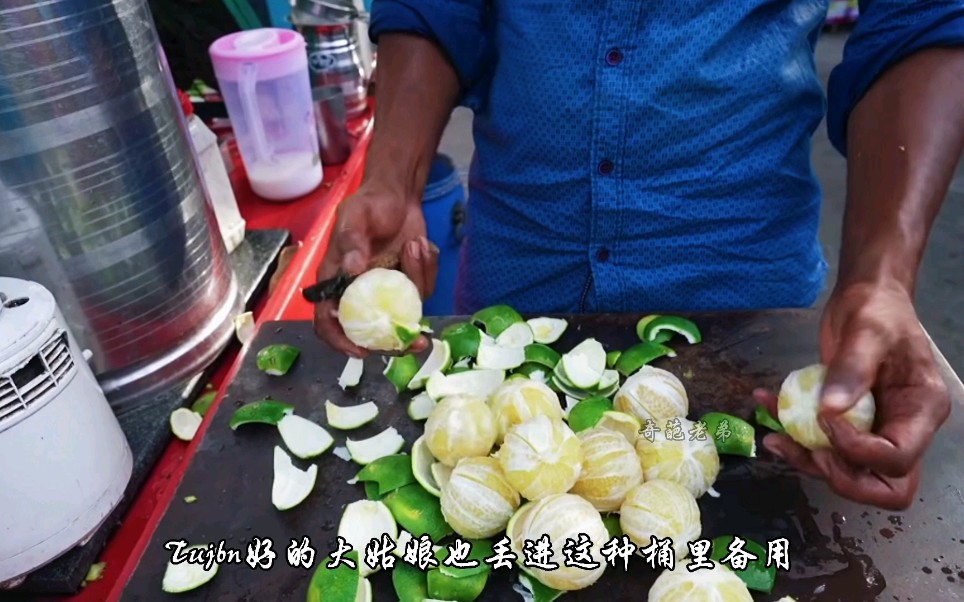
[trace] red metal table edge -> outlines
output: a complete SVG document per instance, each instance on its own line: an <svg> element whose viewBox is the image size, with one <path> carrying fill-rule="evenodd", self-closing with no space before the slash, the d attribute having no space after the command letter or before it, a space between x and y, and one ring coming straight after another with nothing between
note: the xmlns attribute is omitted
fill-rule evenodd
<svg viewBox="0 0 964 602"><path fill-rule="evenodd" d="M52 600L76 602L119 600L150 542L157 527L173 500L179 485L227 388L240 368L246 349L242 349L233 360L219 368L211 380L222 381L217 398L191 443L173 440L165 450L126 514L124 521L110 539L100 558L107 563L102 580L92 582L74 596L48 598ZM318 266L325 253L338 206L357 189L361 181L373 122L369 120L360 135L352 154L326 194L326 202L305 237L300 248L280 279L275 289L256 313L256 328L263 323L282 319L295 320L311 319L314 307L300 297L301 290L312 283ZM130 517L148 513L144 527L137 532L136 525L128 525ZM122 562L119 570L110 565Z"/></svg>

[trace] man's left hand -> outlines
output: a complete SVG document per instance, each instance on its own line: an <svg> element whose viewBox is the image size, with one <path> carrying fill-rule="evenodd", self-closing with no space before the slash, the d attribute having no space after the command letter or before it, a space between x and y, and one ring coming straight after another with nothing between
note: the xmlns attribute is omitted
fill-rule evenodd
<svg viewBox="0 0 964 602"><path fill-rule="evenodd" d="M763 439L766 447L805 474L825 480L836 493L857 502L895 510L905 509L911 505L920 481L922 459L936 432L949 416L951 407L948 393L939 372L927 337L919 323L910 295L901 286L859 283L834 291L824 311L820 333L821 362L828 368L820 403L819 422L834 447L810 452L785 435L772 434ZM875 428L869 433L862 433L841 417L868 391L873 391L876 403ZM772 392L757 390L754 396L776 416L776 397Z"/></svg>

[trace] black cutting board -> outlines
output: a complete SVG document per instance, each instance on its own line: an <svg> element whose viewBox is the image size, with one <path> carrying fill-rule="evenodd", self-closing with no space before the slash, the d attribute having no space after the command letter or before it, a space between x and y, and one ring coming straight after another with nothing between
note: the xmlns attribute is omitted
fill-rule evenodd
<svg viewBox="0 0 964 602"><path fill-rule="evenodd" d="M394 425L411 445L424 425L410 420L406 413L407 395L399 399L384 376L381 358L368 359L360 386L345 393L336 383L346 360L316 340L308 322L277 322L264 325L251 345L170 505L127 587L123 600L146 601L168 599L159 587L170 553L164 543L182 539L194 544L225 540L226 546L243 551L253 537L272 539L277 556L270 570L253 570L247 565L224 565L210 584L177 597L185 600L304 601L312 570L288 566L286 548L307 535L318 550L316 564L334 549L336 531L343 505L365 497L362 485L347 483L361 467L327 453L320 458L316 489L303 504L282 514L271 505L273 447L282 443L275 427L250 425L231 432L227 422L238 405L269 396L294 404L298 414L325 425L324 400L346 405L374 399L382 411L376 421L348 435L359 440ZM763 450L755 461L726 457L716 486L721 498L702 497L703 537L733 534L763 542L786 536L791 546L791 572L778 574L776 591L755 598L768 601L792 594L799 601L857 602L891 599L952 602L963 599L964 565L964 504L948 488L946 476L964 454L964 424L958 411L933 447L918 503L906 513L888 513L842 501L820 484L800 478ZM703 331L704 343L692 346L677 342L678 357L654 362L683 378L691 403L691 419L714 408L749 418L754 406L750 392L757 386L777 387L787 372L817 360L817 314L813 311L783 311L691 315ZM591 335L611 349L623 349L636 342L635 315L570 316L570 327L556 348L564 351ZM626 571L609 568L600 583L583 591L566 594L563 600L643 600L656 573L639 560ZM255 351L270 343L290 343L303 349L295 368L285 377L271 377L256 370ZM517 580L514 570L494 572L480 601L521 600L510 588ZM387 572L371 576L376 601L397 600ZM436 332L456 317L433 322ZM330 428L339 446L347 435ZM185 496L196 496L195 503L185 503Z"/></svg>

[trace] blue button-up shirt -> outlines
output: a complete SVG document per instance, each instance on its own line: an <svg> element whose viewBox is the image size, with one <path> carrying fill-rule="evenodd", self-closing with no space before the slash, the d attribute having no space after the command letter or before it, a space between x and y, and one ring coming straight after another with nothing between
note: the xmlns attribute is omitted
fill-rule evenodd
<svg viewBox="0 0 964 602"><path fill-rule="evenodd" d="M461 314L501 301L527 312L711 310L809 306L823 289L826 266L817 237L821 192L811 166L811 138L828 107L815 67L814 50L827 10L827 0L422 0L374 0L370 33L375 41L385 32L410 32L435 40L450 58L464 87L463 103L473 109L476 153L471 169L467 228L462 250L456 306ZM877 77L894 62L923 47L964 43L964 0L877 0L861 3L861 17L830 80L828 126L832 142L844 154L847 115Z"/></svg>

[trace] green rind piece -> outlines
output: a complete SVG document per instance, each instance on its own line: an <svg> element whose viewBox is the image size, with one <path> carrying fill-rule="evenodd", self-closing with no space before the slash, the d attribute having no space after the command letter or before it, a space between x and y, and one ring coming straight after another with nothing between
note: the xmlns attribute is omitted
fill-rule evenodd
<svg viewBox="0 0 964 602"><path fill-rule="evenodd" d="M460 577L453 577L441 572L440 568L433 568L427 572L427 584L429 596L432 599L454 602L474 602L482 593L486 585L489 576L489 572L482 572Z"/></svg>
<svg viewBox="0 0 964 602"><path fill-rule="evenodd" d="M382 497L381 501L386 504L399 525L417 537L426 534L434 541L438 541L454 532L445 521L440 508L440 499L427 492L421 485L414 483L395 490Z"/></svg>
<svg viewBox="0 0 964 602"><path fill-rule="evenodd" d="M568 417L568 424L573 432L580 432L594 427L598 422L604 412L613 410L613 404L607 397L592 397L579 401L570 411Z"/></svg>
<svg viewBox="0 0 964 602"><path fill-rule="evenodd" d="M526 575L528 585L533 597L533 602L553 602L564 594L565 592L550 588L531 575ZM521 581L521 573L520 578Z"/></svg>
<svg viewBox="0 0 964 602"><path fill-rule="evenodd" d="M206 392L195 400L190 409L202 416L204 416L213 404L217 397L218 392L215 390L211 390Z"/></svg>
<svg viewBox="0 0 964 602"><path fill-rule="evenodd" d="M621 528L618 514L608 514L601 517L609 535L610 539L617 537L622 537L623 533Z"/></svg>
<svg viewBox="0 0 964 602"><path fill-rule="evenodd" d="M614 350L607 353L606 358L606 365L608 369L613 369L621 356L622 351L618 350Z"/></svg>
<svg viewBox="0 0 964 602"><path fill-rule="evenodd" d="M648 341L643 341L622 352L615 364L615 368L623 377L628 377L640 370L643 366L648 364L658 358L671 355L674 351L666 346L659 343Z"/></svg>
<svg viewBox="0 0 964 602"><path fill-rule="evenodd" d="M524 321L523 317L513 308L504 304L499 304L484 308L472 315L470 322L478 327L491 337L496 337L507 328L513 324Z"/></svg>
<svg viewBox="0 0 964 602"><path fill-rule="evenodd" d="M272 344L263 348L257 353L256 360L256 364L259 370L274 375L286 375L300 355L300 349L291 345L285 344Z"/></svg>
<svg viewBox="0 0 964 602"><path fill-rule="evenodd" d="M735 573L750 589L768 594L772 592L776 578L776 565L772 564L769 568L766 566L767 550L760 544L752 540L740 537L747 542L743 547L744 550L756 556L756 560L749 560L746 568L742 570L733 569L729 564L723 565ZM734 540L734 536L726 535L712 539L710 559L718 563L729 554L729 546Z"/></svg>
<svg viewBox="0 0 964 602"><path fill-rule="evenodd" d="M455 578L460 578L482 573L487 573L491 570L491 566L482 561L494 555L493 543L489 540L483 539L481 540L473 539L471 540L466 540L471 546L470 552L466 560L470 561L473 560L478 561L478 566L469 568L450 567L442 563L448 556L448 550L447 546L442 546L436 553L436 557L439 562L439 571L447 576Z"/></svg>
<svg viewBox="0 0 964 602"><path fill-rule="evenodd" d="M755 457L755 430L753 426L741 418L721 412L711 412L704 415L699 420L706 425L706 435L712 439L717 449L718 453L746 457ZM728 437L717 429L726 421L726 429L729 433Z"/></svg>
<svg viewBox="0 0 964 602"><path fill-rule="evenodd" d="M248 403L236 409L229 421L230 428L234 430L240 425L255 423L277 425L284 416L294 411L293 405L278 401L270 398Z"/></svg>
<svg viewBox="0 0 964 602"><path fill-rule="evenodd" d="M400 602L423 602L429 598L427 579L427 573L410 564L396 561L392 571L392 580L394 588Z"/></svg>
<svg viewBox="0 0 964 602"><path fill-rule="evenodd" d="M755 422L759 425L778 433L784 433L785 429L777 419L771 415L766 407L762 405L756 405L754 416Z"/></svg>
<svg viewBox="0 0 964 602"><path fill-rule="evenodd" d="M412 469L411 456L404 454L395 454L380 458L362 468L355 478L360 482L374 482L377 486L376 492L378 497L382 497L396 490L416 482Z"/></svg>
<svg viewBox="0 0 964 602"><path fill-rule="evenodd" d="M702 335L696 324L689 319L678 316L660 315L656 316L646 316L637 323L637 334L641 341L656 341L660 333L666 333L669 338L660 342L666 342L676 335L684 336L690 344L699 344L702 340Z"/></svg>
<svg viewBox="0 0 964 602"><path fill-rule="evenodd" d="M561 354L547 345L536 343L525 346L525 357L527 362L539 364L551 370L557 365L561 359Z"/></svg>
<svg viewBox="0 0 964 602"><path fill-rule="evenodd" d="M478 348L481 342L481 330L476 326L467 322L459 322L445 327L439 335L440 339L447 342L450 346L451 358L453 363L465 358L475 358L478 352Z"/></svg>
<svg viewBox="0 0 964 602"><path fill-rule="evenodd" d="M306 600L308 602L355 602L358 592L360 578L358 570L359 554L355 549L344 555L343 559L349 559L354 563L355 569L343 562L334 568L328 568L328 564L332 562L332 557L328 557L318 564L309 582Z"/></svg>

